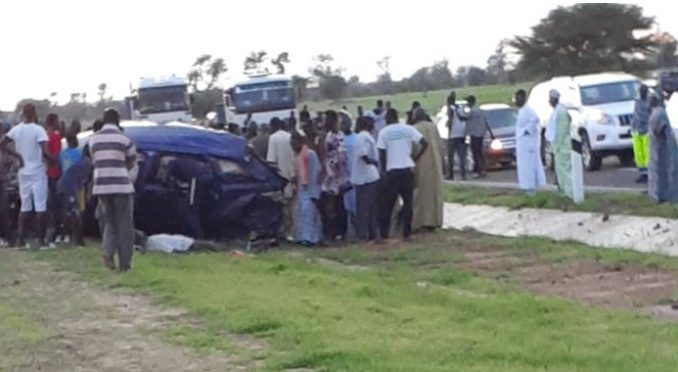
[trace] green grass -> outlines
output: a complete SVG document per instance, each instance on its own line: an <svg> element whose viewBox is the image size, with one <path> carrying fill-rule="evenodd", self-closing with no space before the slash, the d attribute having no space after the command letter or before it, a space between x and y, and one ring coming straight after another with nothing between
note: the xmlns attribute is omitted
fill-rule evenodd
<svg viewBox="0 0 678 372"><path fill-rule="evenodd" d="M14 287L13 278L3 274L7 271L3 266L3 262L0 261L0 350L12 355L0 355L0 370L10 370L16 367L15 362L19 360L24 360L31 357L30 350L44 343L51 335L47 329L46 329L37 322L36 309L27 306L27 301L20 296L16 296L12 295L19 290Z"/></svg>
<svg viewBox="0 0 678 372"><path fill-rule="evenodd" d="M339 101L303 102L302 105L306 104L312 112L319 110L333 109L337 109L345 105L351 113L356 113L359 104L366 110L370 110L374 108L378 99L392 102L392 106L397 109L401 114L410 109L412 101L419 101L424 109L433 117L446 102L446 97L452 89L425 92L405 93L393 95L353 98L347 98ZM491 85L472 87L467 87L455 89L458 99L462 99L471 94L475 95L479 103L503 103L510 104L512 99L513 93L519 88L528 89L532 86L532 83L523 83L516 85Z"/></svg>
<svg viewBox="0 0 678 372"><path fill-rule="evenodd" d="M508 207L512 209L531 208L540 208L557 209L567 211L580 211L613 214L678 218L678 205L672 204L658 204L654 202L646 195L640 193L624 192L588 193L584 202L578 205L574 203L569 199L556 192L545 191L537 193L534 197L529 197L523 192L517 190L462 186L446 186L444 190L444 201L465 204L478 204Z"/></svg>
<svg viewBox="0 0 678 372"><path fill-rule="evenodd" d="M158 296L168 304L185 308L205 321L205 329L175 328L171 331L195 348L227 349L219 335L230 331L268 340L269 346L265 356L267 369L304 368L332 371L665 371L673 369L678 359L678 327L626 312L588 307L561 299L538 297L501 283L478 277L457 265L464 260L459 250L474 245L504 249L510 252L537 252L557 261L592 255L593 250L573 243L555 243L538 239L502 239L467 233L442 233L426 236L413 246L376 250L355 247L322 250L276 251L252 257L235 257L223 254L164 255L152 254L136 257L134 270L125 275L111 274L101 269L96 249L78 249L36 254L62 268L76 271L103 285L129 287ZM644 259L639 254L601 250L600 257L614 261ZM323 264L320 258L368 267L363 269ZM665 259L678 268L677 259Z"/></svg>

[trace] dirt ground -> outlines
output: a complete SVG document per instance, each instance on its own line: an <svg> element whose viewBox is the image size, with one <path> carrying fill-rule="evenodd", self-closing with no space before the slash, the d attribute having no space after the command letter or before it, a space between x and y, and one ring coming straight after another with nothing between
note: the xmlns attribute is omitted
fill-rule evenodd
<svg viewBox="0 0 678 372"><path fill-rule="evenodd" d="M229 356L219 352L197 353L186 348L168 344L162 341L162 334L175 324L199 327L200 323L180 310L164 307L149 298L131 294L120 289L99 288L74 279L69 273L55 271L47 263L35 261L24 252L0 250L0 301L14 311L10 330L2 329L3 320L0 312L0 342L0 370L18 371L242 371L256 369L256 365L242 357ZM266 345L254 340L246 340L233 336L230 341L245 349L260 349ZM34 327L33 333L42 336L25 343L19 338L21 327L16 324ZM13 339L12 324L16 327L18 338Z"/></svg>
<svg viewBox="0 0 678 372"><path fill-rule="evenodd" d="M605 264L592 259L575 259L558 263L550 262L541 258L534 252L524 252L517 254L506 251L481 249L483 250L468 250L463 253L468 260L462 265L482 276L489 277L515 284L537 294L557 296L571 299L591 305L635 310L665 320L678 321L678 310L674 309L678 304L674 300L678 294L678 272L635 264Z"/></svg>

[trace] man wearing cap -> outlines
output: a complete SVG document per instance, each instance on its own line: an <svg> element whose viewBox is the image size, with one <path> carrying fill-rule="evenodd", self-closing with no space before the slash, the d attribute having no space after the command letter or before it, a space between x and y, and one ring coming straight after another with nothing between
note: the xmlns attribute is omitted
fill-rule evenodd
<svg viewBox="0 0 678 372"><path fill-rule="evenodd" d="M134 243L133 204L134 189L131 172L135 165L136 159L136 150L130 138L125 135L120 127L119 113L114 109L107 109L104 114L104 124L101 129L92 135L89 140L89 146L94 171L92 194L97 197L102 208L104 227L102 244L104 265L111 270L116 269L114 256L118 255L118 269L122 272L128 271L131 267Z"/></svg>
<svg viewBox="0 0 678 372"><path fill-rule="evenodd" d="M549 103L554 109L549 121L546 131L546 138L550 143L554 158L556 174L559 190L572 199L574 198L573 188L571 175L572 167L572 159L571 128L571 118L565 107L559 103L560 97L560 93L556 90L549 91Z"/></svg>
<svg viewBox="0 0 678 372"><path fill-rule="evenodd" d="M476 178L481 178L485 177L484 137L486 132L490 133L491 138L495 138L489 126L489 124L485 115L480 108L476 106L476 97L472 95L466 98L467 103L470 111L466 120L466 135L471 136L471 147L474 163L474 167L477 172Z"/></svg>

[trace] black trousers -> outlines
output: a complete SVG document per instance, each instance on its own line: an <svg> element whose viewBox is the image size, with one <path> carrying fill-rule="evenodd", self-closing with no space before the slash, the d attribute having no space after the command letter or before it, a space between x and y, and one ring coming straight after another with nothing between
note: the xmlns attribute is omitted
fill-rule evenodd
<svg viewBox="0 0 678 372"><path fill-rule="evenodd" d="M475 137L471 136L471 148L473 156L474 162L474 171L481 175L485 174L485 161L483 145L484 143L484 137Z"/></svg>
<svg viewBox="0 0 678 372"><path fill-rule="evenodd" d="M321 195L321 204L323 209L321 217L323 224L324 235L326 239L333 239L339 237L343 238L346 235L348 227L348 216L343 201L343 194L336 195L323 192Z"/></svg>
<svg viewBox="0 0 678 372"><path fill-rule="evenodd" d="M356 231L356 235L359 240L373 240L377 238L378 210L379 180L368 184L354 186L356 189L356 219L355 223Z"/></svg>
<svg viewBox="0 0 678 372"><path fill-rule="evenodd" d="M388 239L390 230L392 211L399 195L403 201L403 206L401 210L401 215L403 227L403 236L406 238L410 237L412 228L414 173L411 169L398 169L388 171L382 180L380 193L383 194L383 202L379 216L380 222L380 235L382 239Z"/></svg>
<svg viewBox="0 0 678 372"><path fill-rule="evenodd" d="M467 147L465 142L465 138L461 138L454 138L448 139L448 175L450 178L454 178L454 158L456 153L459 162L461 178L466 178Z"/></svg>

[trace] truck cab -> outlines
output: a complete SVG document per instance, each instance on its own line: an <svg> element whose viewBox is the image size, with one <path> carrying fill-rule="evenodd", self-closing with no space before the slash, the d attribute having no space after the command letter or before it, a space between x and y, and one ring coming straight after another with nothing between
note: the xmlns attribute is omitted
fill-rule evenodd
<svg viewBox="0 0 678 372"><path fill-rule="evenodd" d="M291 78L283 76L259 76L237 83L226 91L227 121L243 127L247 117L251 113L251 120L259 124L268 123L274 117L285 119L296 114L296 96Z"/></svg>
<svg viewBox="0 0 678 372"><path fill-rule="evenodd" d="M174 121L178 121L188 123L192 121L191 105L187 82L183 78L172 76L167 78L143 78L141 81L137 90L137 96L131 100L133 107L131 111L133 120L146 120L162 124Z"/></svg>
<svg viewBox="0 0 678 372"><path fill-rule="evenodd" d="M553 109L549 103L549 90L554 89L560 92L560 103L566 107L572 119L573 134L582 140L582 156L585 169L592 171L599 170L602 164L602 159L607 156L617 156L623 164L631 164L633 159L631 128L635 102L640 84L640 80L632 75L621 73L603 73L599 74L583 75L571 77L558 77L536 85L530 93L528 104L538 113L543 131L547 127ZM545 163L550 164L549 157L545 155Z"/></svg>

